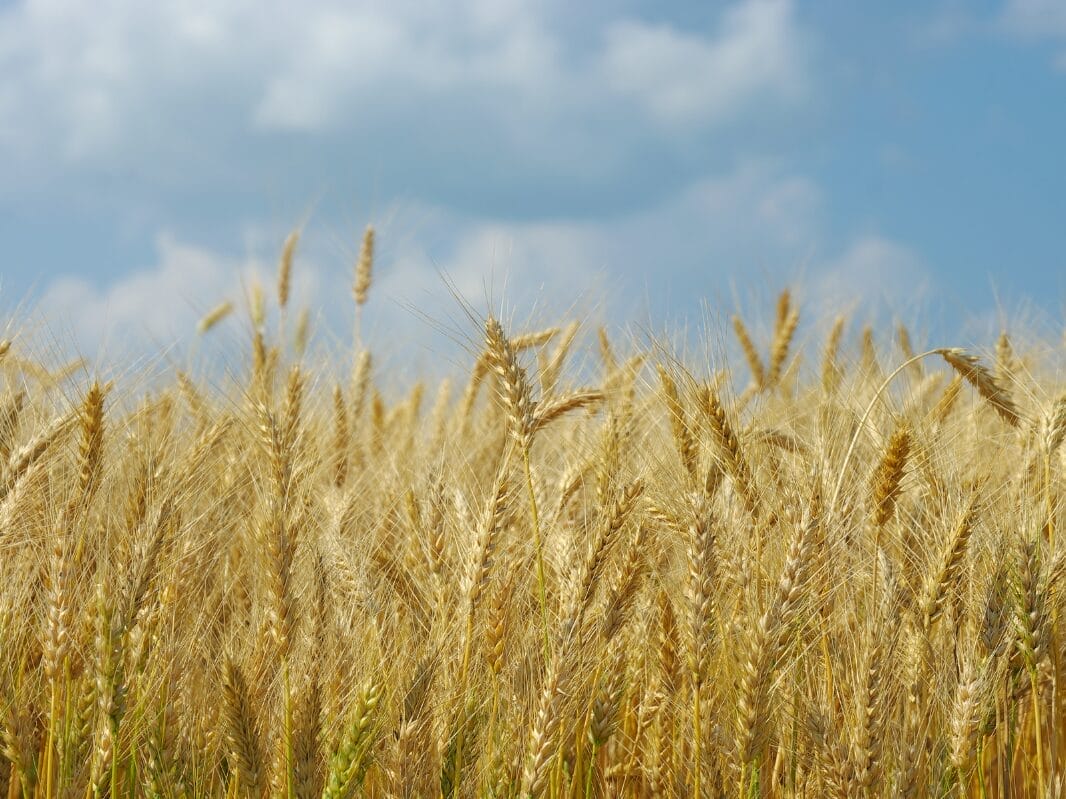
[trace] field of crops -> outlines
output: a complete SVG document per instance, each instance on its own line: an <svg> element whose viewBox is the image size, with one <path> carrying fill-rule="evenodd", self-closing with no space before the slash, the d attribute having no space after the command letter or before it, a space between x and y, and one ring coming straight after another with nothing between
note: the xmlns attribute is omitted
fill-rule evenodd
<svg viewBox="0 0 1066 799"><path fill-rule="evenodd" d="M1066 398L1059 341L1015 351L1006 333L980 356L953 347L915 355L905 329L857 331L862 320L828 320L829 337L796 336L816 326L784 292L764 334L734 317L736 362L688 363L665 347L634 347L624 335L567 324L529 332L483 317L481 350L466 373L392 397L366 349L326 368L303 357L306 327L265 323L289 314L290 246L274 293L251 302L244 374L227 383L177 371L144 397L85 370L52 375L21 350L18 329L3 344L0 408L0 789L10 797L526 797L1066 796L1066 630L1063 625ZM358 311L370 290L372 236L368 234L353 287ZM200 325L204 337L230 308L225 305Z"/></svg>

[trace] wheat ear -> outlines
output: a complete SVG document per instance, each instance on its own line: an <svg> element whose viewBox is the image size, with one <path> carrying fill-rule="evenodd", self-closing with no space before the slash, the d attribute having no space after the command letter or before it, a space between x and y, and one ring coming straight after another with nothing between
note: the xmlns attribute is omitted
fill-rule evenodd
<svg viewBox="0 0 1066 799"><path fill-rule="evenodd" d="M365 229L355 269L355 277L353 285L353 293L357 306L362 307L366 302L369 289L371 285L375 242L375 228L369 224Z"/></svg>
<svg viewBox="0 0 1066 799"><path fill-rule="evenodd" d="M224 729L228 747L227 752L231 770L236 774L242 795L250 797L259 797L261 788L262 766L259 743L247 687L243 674L231 657L225 656L222 676Z"/></svg>
<svg viewBox="0 0 1066 799"><path fill-rule="evenodd" d="M685 407L676 383L668 371L660 365L658 367L663 399L667 411L672 434L683 467L693 485L698 484L698 452L690 421L686 413Z"/></svg>
<svg viewBox="0 0 1066 799"><path fill-rule="evenodd" d="M839 350L845 324L844 316L837 316L828 336L823 353L821 380L823 392L828 395L835 391L840 381L841 371L838 361Z"/></svg>
<svg viewBox="0 0 1066 799"><path fill-rule="evenodd" d="M718 395L712 388L708 387L704 391L703 399L716 445L717 451L743 500L745 507L755 520L759 515L759 502L753 476L736 435Z"/></svg>
<svg viewBox="0 0 1066 799"><path fill-rule="evenodd" d="M207 312L199 321L197 325L197 332L201 335L205 334L211 330L230 315L234 309L232 301L227 300L220 303Z"/></svg>
<svg viewBox="0 0 1066 799"><path fill-rule="evenodd" d="M757 389L761 389L767 384L766 373L762 361L743 321L739 315L733 315L732 320L733 328L751 372L753 386Z"/></svg>
<svg viewBox="0 0 1066 799"><path fill-rule="evenodd" d="M366 774L369 752L373 742L375 713L383 693L384 686L378 682L370 682L361 692L339 745L331 757L328 778L321 799L349 799L358 791Z"/></svg>
<svg viewBox="0 0 1066 799"><path fill-rule="evenodd" d="M289 233L284 242L279 262L277 288L277 292L279 307L284 310L288 305L291 283L291 272L296 249L301 233L298 229Z"/></svg>
<svg viewBox="0 0 1066 799"><path fill-rule="evenodd" d="M937 351L961 376L975 388L980 396L1009 424L1014 427L1020 427L1020 413L1006 388L1002 386L988 369L981 364L977 357L969 354L958 348L944 348Z"/></svg>

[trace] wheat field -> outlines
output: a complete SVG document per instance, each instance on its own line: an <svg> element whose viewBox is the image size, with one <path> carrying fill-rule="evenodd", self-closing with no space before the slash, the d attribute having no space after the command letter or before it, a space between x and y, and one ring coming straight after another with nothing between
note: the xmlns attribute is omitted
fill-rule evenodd
<svg viewBox="0 0 1066 799"><path fill-rule="evenodd" d="M822 337L799 347L800 309L784 291L765 336L733 317L737 358L698 364L570 324L535 331L513 330L487 314L469 372L390 398L371 352L356 348L339 367L315 367L305 356L307 324L267 325L267 304L287 318L294 236L282 253L276 297L252 296L244 370L228 389L177 370L143 397L86 372L51 374L21 350L17 331L0 345L4 385L0 402L0 786L8 797L889 797L1061 797L1066 795L1063 598L1066 401L1055 342L1015 351L1006 333L983 357L952 347L914 354L905 329L853 332L843 317ZM353 310L368 302L374 241L369 229L355 270ZM200 322L204 337L234 308L224 303Z"/></svg>

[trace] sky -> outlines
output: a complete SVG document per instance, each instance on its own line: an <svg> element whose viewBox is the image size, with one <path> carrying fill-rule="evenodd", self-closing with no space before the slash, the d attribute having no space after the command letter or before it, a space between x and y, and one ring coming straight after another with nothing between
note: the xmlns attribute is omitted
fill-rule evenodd
<svg viewBox="0 0 1066 799"><path fill-rule="evenodd" d="M676 2L524 0L384 1L0 0L0 306L10 315L43 314L51 334L87 353L158 348L190 339L200 314L225 298L241 303L254 281L270 287L284 236L301 229L294 274L295 303L308 305L323 339L350 339L352 270L365 224L377 229L375 273L362 333L412 363L434 361L448 338L476 333L464 310L502 312L516 324L567 317L654 328L697 326L741 308L772 317L773 296L787 284L815 314L843 309L860 318L903 318L934 337L962 336L1022 314L1060 331L1066 285L1066 7L1062 0L866 3L768 1Z"/></svg>

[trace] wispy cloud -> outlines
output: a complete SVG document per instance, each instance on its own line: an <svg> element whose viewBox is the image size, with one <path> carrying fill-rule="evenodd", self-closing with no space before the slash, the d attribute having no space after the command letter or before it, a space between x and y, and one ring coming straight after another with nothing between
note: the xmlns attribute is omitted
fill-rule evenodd
<svg viewBox="0 0 1066 799"><path fill-rule="evenodd" d="M206 248L179 241L171 233L163 232L157 236L155 262L132 271L119 279L103 285L83 276L63 276L48 285L39 301L38 310L52 329L57 340L90 355L105 351L118 357L159 353L187 342L203 312L222 299L239 299L254 281L270 282L263 262L223 255ZM300 275L299 291L317 293L317 278L311 270Z"/></svg>
<svg viewBox="0 0 1066 799"><path fill-rule="evenodd" d="M1032 40L1052 41L1063 48L1054 56L1053 63L1056 68L1066 70L1066 5L1058 0L1007 0L1001 19L1001 28L1011 34Z"/></svg>
<svg viewBox="0 0 1066 799"><path fill-rule="evenodd" d="M349 267L328 231L372 215L381 225L381 254L367 330L391 343L435 334L417 319L444 320L457 312L448 288L478 309L522 296L547 316L570 312L624 319L647 309L658 318L699 314L704 300L728 302L760 285L769 293L798 275L840 301L908 297L931 273L915 245L878 232L877 219L864 219L865 236L840 227L829 205L834 188L826 160L798 159L773 149L794 128L767 123L775 118L799 122L810 104L832 88L813 15L789 0L742 0L673 17L650 6L591 3L581 14L563 13L562 0L463 0L440 7L419 2L314 0L306 4L236 0L192 8L181 0L161 0L150 7L128 0L84 4L26 0L0 9L0 156L14 167L0 186L0 206L38 191L44 206L68 203L80 209L113 202L115 226L156 243L154 255L109 281L82 271L51 282L44 307L90 346L126 341L167 342L192 331L199 313L222 297L236 297L250 270L269 284L275 253L260 243L250 259L235 244L250 226L266 232L263 241L279 243L292 219L330 189L341 195L315 207L319 240L312 225L302 246L305 279L317 286L316 307L347 336ZM1054 3L1011 0L1001 23L1019 36L1066 30ZM945 37L971 19L949 2Z"/></svg>
<svg viewBox="0 0 1066 799"><path fill-rule="evenodd" d="M1004 22L1020 32L1030 34L1066 36L1066 6L1058 0L1008 0L1004 12Z"/></svg>
<svg viewBox="0 0 1066 799"><path fill-rule="evenodd" d="M846 308L864 302L868 308L886 307L901 312L921 304L927 299L932 286L931 272L921 256L905 244L877 234L867 234L857 238L839 255L826 261L816 271L813 293L829 308Z"/></svg>
<svg viewBox="0 0 1066 799"><path fill-rule="evenodd" d="M207 166L230 178L251 142L258 158L283 157L288 142L269 134L343 136L351 149L376 146L402 129L407 140L427 144L408 151L430 163L446 138L453 149L464 137L486 157L573 164L588 160L595 150L636 147L650 127L722 126L792 101L809 82L806 52L810 36L795 19L789 0L741 0L706 30L680 30L667 23L590 14L579 32L559 25L556 2L463 0L445 5L377 0L356 4L319 0L301 4L241 0L190 7L179 0L160 0L149 5L128 0L59 4L45 0L28 0L0 9L0 153L17 156L27 176L73 169L135 169L137 176L180 181L184 165L206 180ZM492 147L478 146L490 135Z"/></svg>
<svg viewBox="0 0 1066 799"><path fill-rule="evenodd" d="M806 44L787 0L752 0L729 10L715 36L696 35L665 25L654 25L627 19L613 23L606 32L606 44L599 60L606 84L616 92L634 98L657 122L670 126L712 125L734 118L739 111L757 101L791 102L797 100L808 89Z"/></svg>
<svg viewBox="0 0 1066 799"><path fill-rule="evenodd" d="M363 330L372 343L390 352L450 348L442 333L465 339L477 332L464 314L464 306L479 314L517 308L541 322L573 317L621 324L650 314L657 324L682 324L702 319L706 303L730 311L736 298L732 295L735 276L747 274L746 285L763 285L768 296L797 278L814 287L808 292L839 307L886 302L897 308L929 282L921 257L903 243L878 235L859 237L840 253L828 249L822 191L813 180L754 162L717 177L696 180L652 208L605 219L514 222L462 215L445 208L404 206L379 233L379 256ZM274 254L263 250L263 235L252 258L219 253L165 234L158 236L156 262L102 287L80 277L59 278L46 292L41 308L87 347L133 344L135 352L149 352L189 337L201 312L218 300L239 298L252 280L271 286ZM351 326L351 265L328 246L328 236L313 227L302 238L296 270L298 296L294 304L310 302L325 327L344 336Z"/></svg>
<svg viewBox="0 0 1066 799"><path fill-rule="evenodd" d="M935 4L930 4L930 9L922 9L926 12L915 19L910 26L910 39L916 45L923 48L931 47L936 48L955 44L977 35L986 34L993 25L986 14L980 13L973 4L962 0L942 0Z"/></svg>

